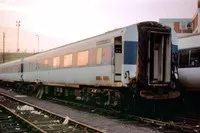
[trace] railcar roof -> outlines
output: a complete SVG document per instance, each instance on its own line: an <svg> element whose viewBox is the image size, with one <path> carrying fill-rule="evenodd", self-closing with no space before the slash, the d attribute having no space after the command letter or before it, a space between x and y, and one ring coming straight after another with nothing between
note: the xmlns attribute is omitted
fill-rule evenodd
<svg viewBox="0 0 200 133"><path fill-rule="evenodd" d="M95 38L95 37L99 37L104 35L107 34L112 33L117 31L122 30L128 27L128 26L121 28L117 28L113 30L108 31L98 35L94 36L84 39L70 43L64 45L54 48L44 51L40 53L38 53L34 55L27 57L24 58L25 60L30 58L39 56L44 53L49 52L54 50L59 49L63 47L69 46L80 42Z"/></svg>
<svg viewBox="0 0 200 133"><path fill-rule="evenodd" d="M12 64L17 63L21 61L21 59L17 59L17 60L10 61L5 63L0 64L0 68L1 66L5 66L9 64L10 64L14 63Z"/></svg>
<svg viewBox="0 0 200 133"><path fill-rule="evenodd" d="M33 56L48 52L54 50L67 46L72 45L76 43L88 40L93 38L102 36L106 34L107 34L121 30L125 29L131 26L146 22L146 23L150 22L148 23L158 23L165 26L166 27L170 27L168 26L163 24L155 21L142 21L144 22L140 22L129 25L124 27L118 28L116 28L112 30L108 31L98 35L90 37L77 41L67 44L54 48L47 50L41 53L36 54Z"/></svg>
<svg viewBox="0 0 200 133"><path fill-rule="evenodd" d="M38 53L34 55L27 57L24 58L25 60L30 58L39 56L44 53L52 51L60 48L75 44L76 43L88 40L93 38L102 36L106 34L108 34L122 30L123 30L134 25L138 25L137 24L146 22L149 23L147 22L151 23L151 22L155 23L159 23L159 22L151 21L143 21L145 22L140 22L126 26L121 28L117 28L103 33L95 36L84 39L77 41L67 44L54 48L50 49L40 53ZM14 61L12 61L8 62L3 64L12 63L13 62L14 64ZM16 62L22 60L20 59L16 60L15 59ZM162 26L163 24L160 23Z"/></svg>
<svg viewBox="0 0 200 133"><path fill-rule="evenodd" d="M120 28L119 28L105 32L101 34L99 34L95 36L89 37L88 38L77 41L63 45L58 47L47 50L43 52L42 53L48 52L53 50L61 48L67 46L72 45L76 43L84 41L97 37L102 36L106 34L118 31L126 28L127 27L128 27L127 25L126 27ZM41 53L37 53L40 54L41 54ZM36 55L37 55L37 54L36 53Z"/></svg>
<svg viewBox="0 0 200 133"><path fill-rule="evenodd" d="M179 39L184 38L195 36L196 36L200 35L200 33L193 33L189 35L186 35L178 37Z"/></svg>

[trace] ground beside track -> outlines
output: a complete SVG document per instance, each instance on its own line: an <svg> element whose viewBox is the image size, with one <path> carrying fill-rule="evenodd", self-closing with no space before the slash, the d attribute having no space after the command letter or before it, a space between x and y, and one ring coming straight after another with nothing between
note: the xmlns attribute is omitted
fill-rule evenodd
<svg viewBox="0 0 200 133"><path fill-rule="evenodd" d="M18 96L16 97L16 95L20 95L12 91L7 90L0 88L0 92L1 92L27 102L35 105L61 115L64 116L68 116L73 119L87 124L91 126L93 126L105 131L108 133L159 133L163 132L158 130L160 129L156 127L151 127L144 124L134 124L134 122L124 121L114 119L105 117L97 114L85 112L74 109L64 106L53 103L32 97L22 97Z"/></svg>

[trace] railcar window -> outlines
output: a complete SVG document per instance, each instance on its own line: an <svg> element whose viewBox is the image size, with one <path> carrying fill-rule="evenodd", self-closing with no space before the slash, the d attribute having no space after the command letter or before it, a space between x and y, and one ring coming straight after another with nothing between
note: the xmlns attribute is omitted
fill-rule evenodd
<svg viewBox="0 0 200 133"><path fill-rule="evenodd" d="M196 49L192 49L191 51L190 60L190 65L193 66L199 66L200 64L200 48Z"/></svg>
<svg viewBox="0 0 200 133"><path fill-rule="evenodd" d="M47 65L48 63L48 61L49 60L45 59L44 64Z"/></svg>
<svg viewBox="0 0 200 133"><path fill-rule="evenodd" d="M59 67L60 63L60 57L54 57L53 60L53 67L55 68Z"/></svg>
<svg viewBox="0 0 200 133"><path fill-rule="evenodd" d="M64 67L72 66L72 54L67 54L69 55L65 55L64 58Z"/></svg>
<svg viewBox="0 0 200 133"><path fill-rule="evenodd" d="M96 64L101 64L102 60L102 48L97 48L97 55L96 60Z"/></svg>
<svg viewBox="0 0 200 133"><path fill-rule="evenodd" d="M88 64L88 51L83 51L78 53L77 64L79 66L83 66Z"/></svg>
<svg viewBox="0 0 200 133"><path fill-rule="evenodd" d="M189 64L189 50L181 50L179 53L179 66L182 67L190 65Z"/></svg>

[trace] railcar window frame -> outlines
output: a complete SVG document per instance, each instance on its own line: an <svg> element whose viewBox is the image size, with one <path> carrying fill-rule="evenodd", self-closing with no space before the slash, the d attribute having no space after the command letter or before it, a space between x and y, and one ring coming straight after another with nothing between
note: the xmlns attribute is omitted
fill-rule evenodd
<svg viewBox="0 0 200 133"><path fill-rule="evenodd" d="M96 64L98 65L102 64L103 51L102 47L98 47L97 49L96 47Z"/></svg>
<svg viewBox="0 0 200 133"><path fill-rule="evenodd" d="M76 67L77 65L77 61L78 57L77 52L73 52L72 55L73 53L72 63L72 67Z"/></svg>

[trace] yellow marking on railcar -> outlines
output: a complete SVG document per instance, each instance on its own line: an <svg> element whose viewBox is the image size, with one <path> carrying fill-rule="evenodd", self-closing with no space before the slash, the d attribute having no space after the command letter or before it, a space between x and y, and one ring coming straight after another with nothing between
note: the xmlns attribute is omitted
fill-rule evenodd
<svg viewBox="0 0 200 133"><path fill-rule="evenodd" d="M100 76L96 76L96 80L102 80L102 77Z"/></svg>
<svg viewBox="0 0 200 133"><path fill-rule="evenodd" d="M109 81L107 80L109 80L109 76L103 76L103 80Z"/></svg>

